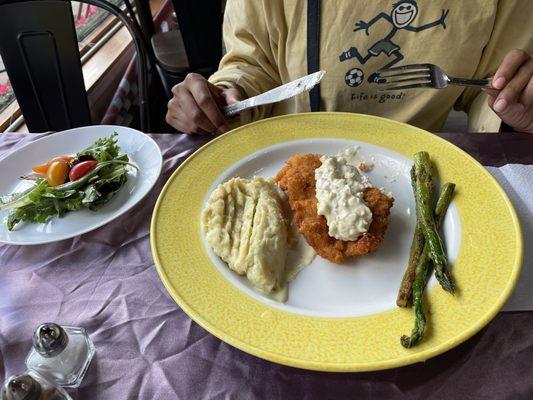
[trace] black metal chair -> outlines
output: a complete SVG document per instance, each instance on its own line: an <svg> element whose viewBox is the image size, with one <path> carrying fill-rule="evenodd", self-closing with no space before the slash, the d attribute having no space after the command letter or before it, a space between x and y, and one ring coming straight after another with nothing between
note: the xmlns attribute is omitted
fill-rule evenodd
<svg viewBox="0 0 533 400"><path fill-rule="evenodd" d="M185 47L189 64L191 69L216 68L222 56L222 0L172 0Z"/></svg>
<svg viewBox="0 0 533 400"><path fill-rule="evenodd" d="M138 11L145 37L150 40L151 46L150 52L168 98L171 98L171 89L173 85L182 81L188 73L195 72L207 77L217 70L219 62L222 56L222 14L223 0L172 0L178 22L179 30L154 34L153 26L149 26L147 15L150 10L142 7L143 0L134 0Z"/></svg>
<svg viewBox="0 0 533 400"><path fill-rule="evenodd" d="M0 52L23 115L30 131L56 131L91 124L90 115L84 84L71 6L69 0L0 0L0 24L2 32L0 43ZM100 0L81 0L81 2L100 7L113 14L126 26L132 37L137 53L137 64L141 131L149 132L147 60L145 44L138 24L113 4Z"/></svg>

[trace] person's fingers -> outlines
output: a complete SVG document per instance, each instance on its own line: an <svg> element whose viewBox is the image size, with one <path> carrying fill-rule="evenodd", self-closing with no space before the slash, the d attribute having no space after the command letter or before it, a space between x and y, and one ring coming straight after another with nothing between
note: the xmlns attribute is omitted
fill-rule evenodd
<svg viewBox="0 0 533 400"><path fill-rule="evenodd" d="M494 103L494 110L497 112L503 112L507 106L516 103L533 76L533 59L530 58L527 62L523 63L509 82L501 91L498 95L496 100Z"/></svg>
<svg viewBox="0 0 533 400"><path fill-rule="evenodd" d="M202 109L198 105L191 91L191 85L196 79L195 74L191 74L181 83L172 87L173 99L168 103L169 110L167 119L171 121L173 125L179 124L179 129L187 133L196 133L215 132L217 129L211 122ZM194 85L192 85L193 90L195 90ZM204 78L198 75L202 80Z"/></svg>
<svg viewBox="0 0 533 400"><path fill-rule="evenodd" d="M518 131L527 131L528 123L532 122L527 120L531 118L525 111L525 106L520 103L513 103L506 108L504 112L498 113L498 115L505 123L513 128Z"/></svg>
<svg viewBox="0 0 533 400"><path fill-rule="evenodd" d="M193 102L194 106L190 105L182 109L181 118L188 120L191 127L190 129L191 133L201 133L201 131L210 132L216 132L217 128L211 123L209 119L196 103L195 104L194 100L191 94L187 101L188 102Z"/></svg>
<svg viewBox="0 0 533 400"><path fill-rule="evenodd" d="M496 97L494 96L492 96L488 98L488 104L490 108L493 108L494 103L496 99Z"/></svg>
<svg viewBox="0 0 533 400"><path fill-rule="evenodd" d="M184 119L188 128L187 133L197 133L198 129L200 129L209 132L214 132L218 129L211 123L209 119L198 105L193 96L189 91L184 91L180 94L179 101L179 107L181 112L179 114L180 118Z"/></svg>
<svg viewBox="0 0 533 400"><path fill-rule="evenodd" d="M209 83L208 87L211 92L212 95L220 110L221 109L226 105L226 102L222 93L224 89L225 88L215 85Z"/></svg>
<svg viewBox="0 0 533 400"><path fill-rule="evenodd" d="M497 113L500 118L508 125L514 129L518 131L525 132L529 132L533 129L532 122L533 124L532 117L533 119L531 108L529 112L524 104L520 103L513 103L506 107L504 111ZM497 99L490 98L488 102L489 106L494 109L494 104Z"/></svg>
<svg viewBox="0 0 533 400"><path fill-rule="evenodd" d="M178 110L178 105L175 97L174 97L168 101L167 106L167 112L165 118L166 123L178 130L180 130L177 125L180 125L177 120Z"/></svg>
<svg viewBox="0 0 533 400"><path fill-rule="evenodd" d="M190 111L183 110L181 107L172 115L169 124L174 127L181 132L189 134L204 134L214 132L211 130L207 130L198 125L194 120L190 118Z"/></svg>
<svg viewBox="0 0 533 400"><path fill-rule="evenodd" d="M165 122L177 130L181 132L186 132L186 127L184 121L180 117L181 111L177 102L177 97L172 97L167 104L167 112L165 118Z"/></svg>
<svg viewBox="0 0 533 400"><path fill-rule="evenodd" d="M226 104L230 105L235 103L241 100L241 94L239 90L234 88L227 88L229 89L224 89L222 92L222 96L224 97Z"/></svg>
<svg viewBox="0 0 533 400"><path fill-rule="evenodd" d="M193 97L200 110L202 111L216 129L222 132L226 132L228 129L227 123L211 91L207 80L199 75L193 74L189 74L186 79L189 79L188 86Z"/></svg>
<svg viewBox="0 0 533 400"><path fill-rule="evenodd" d="M207 134L208 132L200 128L196 127L193 126L192 123L187 123L185 119L180 116L181 117L175 118L173 117L169 119L167 119L167 123L173 127L180 132L182 132L188 134Z"/></svg>
<svg viewBox="0 0 533 400"><path fill-rule="evenodd" d="M494 99L496 99L496 98L500 92L500 90L492 88L486 87L484 87L480 89Z"/></svg>
<svg viewBox="0 0 533 400"><path fill-rule="evenodd" d="M511 80L514 76L516 72L521 66L523 64L531 58L529 54L523 50L518 49L514 49L509 52L504 58L501 64L495 74L493 78L492 83L493 88L502 90Z"/></svg>
<svg viewBox="0 0 533 400"><path fill-rule="evenodd" d="M530 109L533 108L533 77L532 77L523 91L519 101L521 103Z"/></svg>
<svg viewBox="0 0 533 400"><path fill-rule="evenodd" d="M171 126L177 130L181 132L192 133L193 128L192 123L190 126L187 120L183 117L183 113L180 106L180 99L183 95L183 89L176 85L171 89L174 95L167 104L167 113L165 117L165 121Z"/></svg>

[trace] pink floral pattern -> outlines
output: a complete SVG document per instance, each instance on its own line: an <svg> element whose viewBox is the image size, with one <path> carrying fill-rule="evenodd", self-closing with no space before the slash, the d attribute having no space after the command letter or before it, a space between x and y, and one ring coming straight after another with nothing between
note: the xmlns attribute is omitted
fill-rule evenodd
<svg viewBox="0 0 533 400"><path fill-rule="evenodd" d="M10 82L6 82L8 83L0 84L0 112L4 110L11 102L14 98L14 93Z"/></svg>
<svg viewBox="0 0 533 400"><path fill-rule="evenodd" d="M1 85L0 86L0 95L6 95L7 93L11 88L11 83L9 82Z"/></svg>
<svg viewBox="0 0 533 400"><path fill-rule="evenodd" d="M86 14L80 17L81 18L76 19L75 24L76 28L78 28L87 24L91 19L91 17L95 16L100 11L101 11L98 7L90 5L88 11L83 13Z"/></svg>

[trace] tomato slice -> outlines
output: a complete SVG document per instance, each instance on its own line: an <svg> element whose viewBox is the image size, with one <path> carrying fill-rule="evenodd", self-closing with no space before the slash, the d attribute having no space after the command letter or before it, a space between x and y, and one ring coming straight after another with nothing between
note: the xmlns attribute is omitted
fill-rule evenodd
<svg viewBox="0 0 533 400"><path fill-rule="evenodd" d="M57 186L65 183L69 172L69 166L66 161L61 159L62 160L57 160L50 163L46 172L46 178L50 186Z"/></svg>
<svg viewBox="0 0 533 400"><path fill-rule="evenodd" d="M97 163L97 161L93 160L87 160L89 161L84 161L77 164L73 166L71 170L70 169L69 177L71 181L74 181L84 176L90 171L96 167Z"/></svg>
<svg viewBox="0 0 533 400"><path fill-rule="evenodd" d="M48 163L44 164L32 167L33 172L37 173L38 174L46 174L46 172L48 168Z"/></svg>

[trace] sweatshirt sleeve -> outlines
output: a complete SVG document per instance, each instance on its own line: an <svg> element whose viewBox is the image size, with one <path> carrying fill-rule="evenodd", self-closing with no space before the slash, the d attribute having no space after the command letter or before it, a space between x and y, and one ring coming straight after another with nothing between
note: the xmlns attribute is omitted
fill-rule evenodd
<svg viewBox="0 0 533 400"><path fill-rule="evenodd" d="M493 30L489 40L483 51L481 59L475 74L473 78L488 78L495 73L506 54L513 49L522 49L530 53L533 53L533 36L530 31L533 24L533 12L531 12L531 0L499 0ZM455 109L466 111L469 117L469 130L478 132L489 131L498 131L502 122L487 104L487 95L478 89L472 88L466 88L455 105Z"/></svg>
<svg viewBox="0 0 533 400"><path fill-rule="evenodd" d="M219 65L219 70L208 79L213 84L239 88L246 97L251 97L269 90L281 84L277 64L273 50L274 45L268 31L267 18L272 10L268 10L262 0L228 0L224 16L223 33L226 52ZM270 112L270 107L266 106L253 111L252 120L266 117Z"/></svg>

